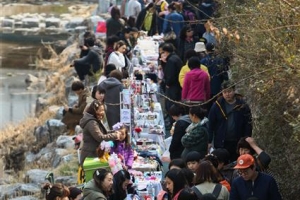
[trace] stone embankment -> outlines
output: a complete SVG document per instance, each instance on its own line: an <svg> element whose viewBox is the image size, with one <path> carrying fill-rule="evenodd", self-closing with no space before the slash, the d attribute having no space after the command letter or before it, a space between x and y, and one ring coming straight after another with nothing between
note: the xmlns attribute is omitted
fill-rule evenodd
<svg viewBox="0 0 300 200"><path fill-rule="evenodd" d="M38 199L42 199L41 192L41 188L42 184L49 180L46 175L53 173L55 182L61 182L67 185L77 185L77 180L78 158L77 152L74 148L73 136L66 136L66 126L61 122L62 114L62 102L68 102L69 106L75 105L77 97L70 90L71 84L74 80L74 69L69 67L70 65L77 56L79 52L77 40L74 38L73 44L69 46L58 55L54 55L48 60L40 60L39 65L51 66L47 73L43 73L43 77L39 77L29 74L25 81L30 84L31 91L36 87L45 91L36 101L36 115L32 121L33 122L11 129L6 138L2 138L0 145L0 152L3 158L0 163L3 171L0 175L0 200L5 199L24 199L29 200ZM77 128L76 133L81 132L80 128Z"/></svg>
<svg viewBox="0 0 300 200"><path fill-rule="evenodd" d="M41 81L46 92L36 100L36 122L46 113L49 117L39 126L34 123L28 124L28 127L15 128L14 130L18 130L19 134L13 133L11 138L6 138L0 146L1 153L4 157L0 162L4 170L0 175L0 199L41 199L41 185L49 180L46 176L53 173L55 182L61 182L67 185L77 185L78 156L74 146L73 136L66 136L66 126L61 122L62 114L62 109L61 102L67 100L70 106L74 105L77 99L76 95L70 92L71 83L76 79L73 75L74 71L69 66L63 67L65 63L71 63L73 58L66 56L72 52L77 53L76 44L68 47L58 56L52 60L57 66L61 65L61 69L57 68L57 72L50 72L44 77L36 77L29 74L25 81L31 85L33 89L37 84L40 89ZM82 129L78 128L75 133L79 133Z"/></svg>

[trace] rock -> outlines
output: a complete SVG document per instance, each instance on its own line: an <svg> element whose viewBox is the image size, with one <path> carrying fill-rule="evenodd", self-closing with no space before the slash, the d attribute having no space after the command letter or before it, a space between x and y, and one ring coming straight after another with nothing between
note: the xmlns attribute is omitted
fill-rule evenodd
<svg viewBox="0 0 300 200"><path fill-rule="evenodd" d="M72 154L68 154L70 155L63 156L61 160L63 163L68 163L73 160L74 156Z"/></svg>
<svg viewBox="0 0 300 200"><path fill-rule="evenodd" d="M38 97L36 101L36 105L35 114L37 117L43 109L49 104L47 99L42 97Z"/></svg>
<svg viewBox="0 0 300 200"><path fill-rule="evenodd" d="M33 169L31 170L30 170L26 172L26 176L28 180L29 183L33 183L39 185L40 185L46 182L45 179L46 175L50 172L49 171L37 169Z"/></svg>
<svg viewBox="0 0 300 200"><path fill-rule="evenodd" d="M39 126L35 128L34 133L35 138L36 136L36 142L38 143L42 143L40 142L46 141L48 142L49 135L49 131L48 126L44 125L43 126Z"/></svg>
<svg viewBox="0 0 300 200"><path fill-rule="evenodd" d="M27 152L25 155L25 162L27 163L31 163L35 161L36 157L36 155L35 154L31 152Z"/></svg>
<svg viewBox="0 0 300 200"><path fill-rule="evenodd" d="M76 177L72 176L60 176L62 177L58 177L55 179L57 183L63 183L63 184L68 186L72 186L77 184L77 180Z"/></svg>
<svg viewBox="0 0 300 200"><path fill-rule="evenodd" d="M44 91L45 89L45 82L38 82L36 83L31 83L26 89L29 91Z"/></svg>
<svg viewBox="0 0 300 200"><path fill-rule="evenodd" d="M9 185L1 185L0 188L0 199L10 199L10 197L13 197L16 193L16 192L19 188L20 190L21 184L13 184Z"/></svg>
<svg viewBox="0 0 300 200"><path fill-rule="evenodd" d="M28 74L25 80L26 83L37 83L39 80L39 78L30 74Z"/></svg>
<svg viewBox="0 0 300 200"><path fill-rule="evenodd" d="M62 157L66 155L68 152L68 150L64 149L55 149L52 162L52 167L56 168L60 163L62 159Z"/></svg>
<svg viewBox="0 0 300 200"><path fill-rule="evenodd" d="M56 111L55 119L61 120L63 117L63 113L64 107L60 106L56 106L59 107Z"/></svg>
<svg viewBox="0 0 300 200"><path fill-rule="evenodd" d="M58 136L63 134L66 130L66 126L65 124L60 121L62 120L53 119L49 119L51 120L47 120L46 124L47 124L49 132L49 138L48 142L50 143L54 141L55 141Z"/></svg>
<svg viewBox="0 0 300 200"><path fill-rule="evenodd" d="M72 140L73 136L59 136L56 141L56 144L58 148L71 149L75 148L74 147L74 142L73 138Z"/></svg>
<svg viewBox="0 0 300 200"><path fill-rule="evenodd" d="M53 113L57 113L61 108L62 107L57 105L53 105L49 107L48 110Z"/></svg>
<svg viewBox="0 0 300 200"><path fill-rule="evenodd" d="M40 164L44 162L45 163L51 162L51 161L53 157L53 153L51 149L49 152L42 154L40 158L38 160L39 165Z"/></svg>
<svg viewBox="0 0 300 200"><path fill-rule="evenodd" d="M26 200L33 200L38 199L31 196L24 196L27 195L33 195L39 193L40 193L41 189L38 185L32 184L22 184L18 183L16 184L6 185L0 186L0 199L16 199L21 200L19 199ZM17 197L17 196L25 195L22 197ZM15 197L17 198L14 198Z"/></svg>
<svg viewBox="0 0 300 200"><path fill-rule="evenodd" d="M28 184L21 184L20 190L25 193L36 193L40 192L41 189L38 185L30 183Z"/></svg>

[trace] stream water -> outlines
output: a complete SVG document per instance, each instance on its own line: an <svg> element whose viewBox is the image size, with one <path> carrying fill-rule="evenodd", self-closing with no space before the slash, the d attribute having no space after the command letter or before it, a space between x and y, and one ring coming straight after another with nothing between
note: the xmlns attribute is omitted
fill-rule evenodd
<svg viewBox="0 0 300 200"><path fill-rule="evenodd" d="M27 90L28 84L24 82L28 74L36 75L41 74L37 70L30 66L34 61L36 55L39 48L42 46L38 44L22 43L16 43L8 42L1 41L0 56L0 124L0 129L4 128L8 125L17 123L25 119L26 117L34 115L35 107L35 103L38 95L44 91Z"/></svg>
<svg viewBox="0 0 300 200"><path fill-rule="evenodd" d="M4 128L10 124L15 124L23 120L27 117L34 115L35 108L35 104L36 100L42 91L33 91L27 90L27 85L25 81L27 74L36 74L35 70L22 69L18 69L0 68L0 129Z"/></svg>
<svg viewBox="0 0 300 200"><path fill-rule="evenodd" d="M26 117L34 115L36 101L38 97L43 91L27 90L28 85L25 82L27 74L37 75L38 73L31 64L34 64L38 50L43 46L40 42L33 42L26 39L12 40L4 40L4 38L0 37L0 130L11 124L16 124L26 118ZM0 17L8 17L12 15L18 15L24 13L44 13L56 15L68 12L68 6L73 4L65 5L54 2L50 3L45 1L43 5L34 5L25 3L23 4L14 4L12 5L0 4Z"/></svg>

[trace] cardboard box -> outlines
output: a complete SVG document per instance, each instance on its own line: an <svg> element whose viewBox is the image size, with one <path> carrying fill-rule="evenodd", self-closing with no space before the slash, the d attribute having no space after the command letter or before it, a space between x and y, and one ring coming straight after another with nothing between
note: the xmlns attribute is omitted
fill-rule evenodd
<svg viewBox="0 0 300 200"><path fill-rule="evenodd" d="M104 168L110 171L110 168L107 162L100 162L99 158L93 158L87 157L84 162L83 165L84 174L85 178L85 182L87 182L93 178L93 174L95 170L100 168Z"/></svg>

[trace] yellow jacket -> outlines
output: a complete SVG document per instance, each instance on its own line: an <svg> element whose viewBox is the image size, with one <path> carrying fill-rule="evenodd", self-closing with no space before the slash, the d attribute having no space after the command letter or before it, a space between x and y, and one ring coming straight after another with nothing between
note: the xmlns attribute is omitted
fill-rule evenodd
<svg viewBox="0 0 300 200"><path fill-rule="evenodd" d="M190 70L187 63L185 63L187 64L183 66L180 71L178 79L181 87L183 87L184 79L185 76ZM201 64L200 68L204 71L207 72L207 73L210 78L210 75L209 75L207 67Z"/></svg>

